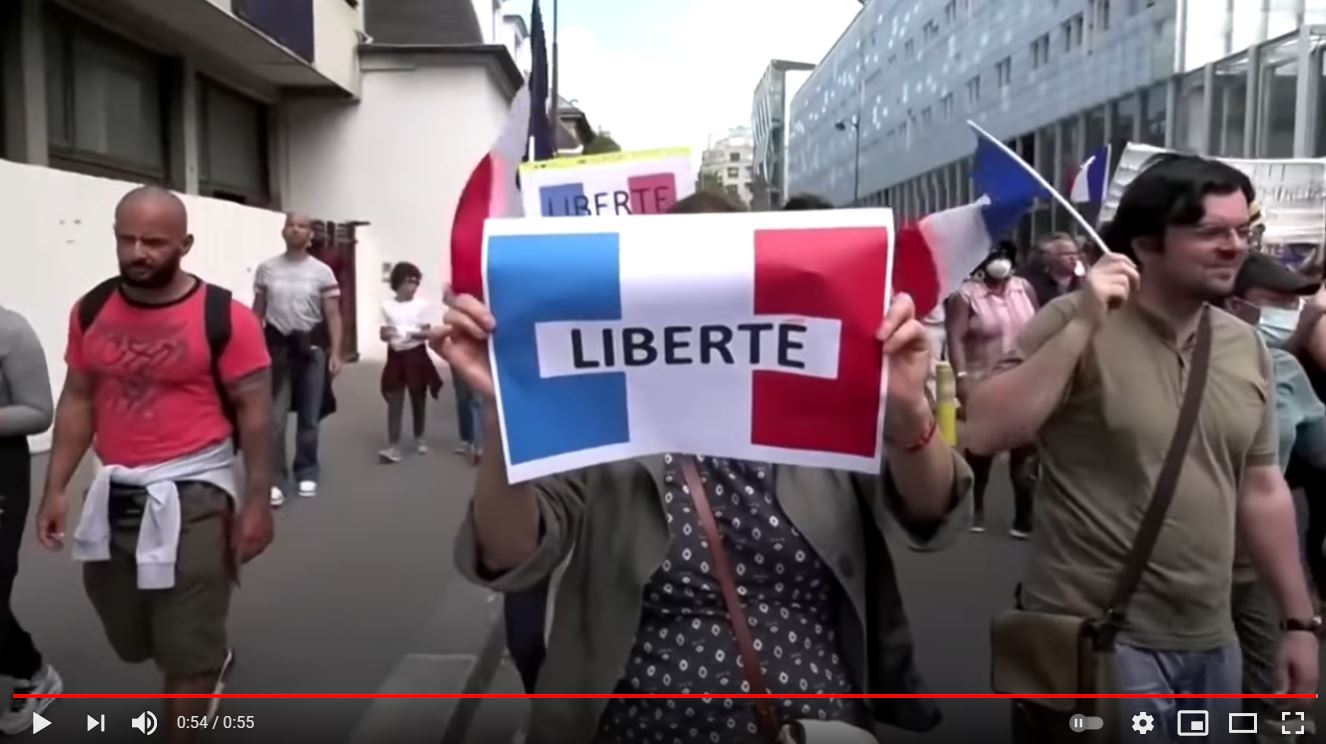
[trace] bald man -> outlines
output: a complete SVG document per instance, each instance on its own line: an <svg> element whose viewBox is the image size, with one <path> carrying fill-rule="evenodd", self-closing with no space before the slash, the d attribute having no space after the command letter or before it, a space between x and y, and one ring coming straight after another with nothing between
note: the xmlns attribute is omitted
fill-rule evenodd
<svg viewBox="0 0 1326 744"><path fill-rule="evenodd" d="M170 192L151 187L132 190L115 209L114 231L120 273L82 296L70 314L65 385L59 399L44 495L37 519L38 540L51 551L63 548L70 479L90 445L102 463L87 493L73 542L74 559L84 562L84 584L113 647L122 660L134 663L153 660L164 674L166 693L219 693L233 659L227 642L226 619L239 565L259 555L272 540L270 438L270 361L254 315L224 290L183 271L180 264L193 245L184 204ZM167 700L163 722L168 742L190 742L192 732L175 727L178 718L212 713L207 700ZM245 474L242 490L234 474L236 437L244 452Z"/></svg>
<svg viewBox="0 0 1326 744"><path fill-rule="evenodd" d="M332 268L309 253L314 229L308 215L289 213L282 234L286 247L285 253L263 262L256 272L254 313L263 321L266 342L273 361L273 406L275 483L270 494L271 506L281 507L293 484L302 498L317 496L319 476L319 430L330 379L339 373L342 362L343 325L340 310L340 288ZM297 419L296 444L292 483L286 449L286 424L292 409Z"/></svg>

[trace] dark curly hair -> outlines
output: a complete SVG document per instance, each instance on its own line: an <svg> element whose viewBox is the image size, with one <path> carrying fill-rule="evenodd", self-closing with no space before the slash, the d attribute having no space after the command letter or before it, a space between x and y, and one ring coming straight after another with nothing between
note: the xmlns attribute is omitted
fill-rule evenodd
<svg viewBox="0 0 1326 744"><path fill-rule="evenodd" d="M394 291L398 290L402 284L412 279L417 282L422 280L422 274L419 268L415 265L409 262L399 262L392 269L390 273L389 280L390 287Z"/></svg>

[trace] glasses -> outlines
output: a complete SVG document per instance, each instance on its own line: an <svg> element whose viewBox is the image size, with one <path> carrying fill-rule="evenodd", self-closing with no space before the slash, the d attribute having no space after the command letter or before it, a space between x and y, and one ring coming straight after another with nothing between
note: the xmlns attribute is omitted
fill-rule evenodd
<svg viewBox="0 0 1326 744"><path fill-rule="evenodd" d="M1243 225L1236 227L1230 227L1218 225L1199 225L1192 227L1182 228L1199 241L1207 243L1216 243L1223 242L1236 245L1248 245L1251 239L1252 231L1250 225Z"/></svg>

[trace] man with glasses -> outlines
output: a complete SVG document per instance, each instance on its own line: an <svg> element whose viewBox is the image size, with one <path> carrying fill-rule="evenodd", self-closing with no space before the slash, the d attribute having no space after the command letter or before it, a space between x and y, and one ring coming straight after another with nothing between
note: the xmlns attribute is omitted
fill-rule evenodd
<svg viewBox="0 0 1326 744"><path fill-rule="evenodd" d="M967 434L976 452L1004 451L1035 439L1042 459L1028 572L1020 590L1021 609L1073 618L1100 618L1106 612L1151 500L1178 421L1200 328L1209 330L1210 352L1206 382L1192 437L1180 450L1181 468L1157 537L1122 619L1114 654L1115 692L1126 694L1236 694L1242 691L1241 657L1230 609L1236 537L1280 610L1279 673L1286 692L1317 693L1319 618L1315 617L1300 563L1293 502L1278 463L1273 371L1267 350L1251 327L1212 305L1228 298L1247 253L1253 187L1244 174L1222 163L1193 156L1165 155L1154 159L1129 186L1104 237L1110 251L1088 272L1084 290L1054 300L1029 324L1003 369L971 392ZM1176 737L1176 700L1130 700L1127 714L1148 713L1162 741ZM1014 710L1019 742L1044 741L1053 714L1023 700ZM1182 707L1209 710L1213 722L1240 708L1236 700L1186 701ZM1210 738L1227 736L1218 725Z"/></svg>
<svg viewBox="0 0 1326 744"><path fill-rule="evenodd" d="M1044 307L1057 298L1065 294L1076 291L1081 288L1081 278L1085 273L1080 260L1080 253L1077 241L1068 233L1056 232L1041 236L1037 243L1037 260L1025 278L1029 281L1035 291L1038 307Z"/></svg>

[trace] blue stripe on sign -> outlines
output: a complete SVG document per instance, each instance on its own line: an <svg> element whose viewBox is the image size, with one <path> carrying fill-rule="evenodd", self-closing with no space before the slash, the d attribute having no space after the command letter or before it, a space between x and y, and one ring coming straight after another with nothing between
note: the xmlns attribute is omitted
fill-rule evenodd
<svg viewBox="0 0 1326 744"><path fill-rule="evenodd" d="M540 188L541 215L547 217L586 215L590 214L582 183L572 183ZM583 203L583 210L578 206L577 201Z"/></svg>
<svg viewBox="0 0 1326 744"><path fill-rule="evenodd" d="M621 319L619 239L616 233L558 235L492 236L488 244L487 275L490 310L498 323L492 340L498 363L510 460L513 464L628 441L629 437L625 373L605 373L541 379L535 333L535 323L558 321L608 321Z"/></svg>

